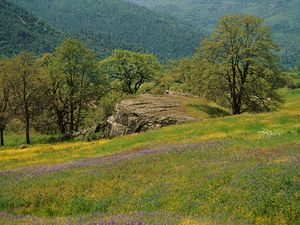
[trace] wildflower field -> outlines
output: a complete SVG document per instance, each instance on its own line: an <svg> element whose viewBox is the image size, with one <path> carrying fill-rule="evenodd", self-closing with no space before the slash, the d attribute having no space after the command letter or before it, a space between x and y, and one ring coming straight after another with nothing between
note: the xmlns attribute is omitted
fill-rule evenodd
<svg viewBox="0 0 300 225"><path fill-rule="evenodd" d="M279 112L241 115L206 119L200 122L165 128L144 133L121 137L110 140L103 140L92 142L73 142L54 144L37 144L23 150L12 147L0 149L0 224L256 224L269 225L300 224L300 89L286 91L286 103Z"/></svg>

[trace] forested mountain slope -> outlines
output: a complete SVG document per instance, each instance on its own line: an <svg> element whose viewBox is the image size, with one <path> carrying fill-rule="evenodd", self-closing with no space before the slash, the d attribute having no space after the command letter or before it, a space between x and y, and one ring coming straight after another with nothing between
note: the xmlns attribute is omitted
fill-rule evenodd
<svg viewBox="0 0 300 225"><path fill-rule="evenodd" d="M213 1L205 0L143 0L125 0L137 4L145 6L151 9L171 15L191 24L200 27L209 32L213 29L219 17L223 15L235 13L246 13L264 17L266 19L266 23L271 26L274 36L279 42L284 49L282 53L283 54L285 63L289 65L295 65L300 62L299 52L300 52L300 1L298 0L263 0L217 0Z"/></svg>
<svg viewBox="0 0 300 225"><path fill-rule="evenodd" d="M144 7L139 6L119 0L87 0L83 1L73 0L11 0L37 16L67 32L69 32L74 35L82 35L91 41L90 46L96 50L108 44L113 48L122 48L139 51L145 51L155 53L164 58L181 57L193 53L196 46L198 45L201 35L199 31L190 25L184 23L179 20L152 11Z"/></svg>
<svg viewBox="0 0 300 225"><path fill-rule="evenodd" d="M64 35L59 31L53 27L41 21L15 5L4 0L0 0L0 56L8 56L18 52L24 50L32 51L38 54L44 52L53 50L61 40Z"/></svg>

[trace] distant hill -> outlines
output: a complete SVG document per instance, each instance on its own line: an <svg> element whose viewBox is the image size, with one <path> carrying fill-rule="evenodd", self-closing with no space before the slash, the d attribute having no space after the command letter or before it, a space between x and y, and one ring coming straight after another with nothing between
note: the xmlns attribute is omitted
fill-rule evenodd
<svg viewBox="0 0 300 225"><path fill-rule="evenodd" d="M193 53L199 42L202 36L200 31L192 26L172 17L163 15L160 13L154 12L144 7L139 6L119 0L86 0L82 1L76 0L11 0L13 2L23 7L33 14L59 28L74 35L80 35L85 37L88 41L90 46L97 50L107 46L111 49L116 48L122 48L131 50L151 52L156 54L164 58L173 58L185 56Z"/></svg>
<svg viewBox="0 0 300 225"><path fill-rule="evenodd" d="M263 0L214 0L216 1L201 0L125 0L127 1L147 7L153 10L167 14L199 27L208 32L212 31L219 17L226 14L239 13L243 13L252 14L266 18L266 23L271 26L275 39L280 43L283 48L282 54L285 64L289 66L293 65L300 64L300 12L300 0Z"/></svg>
<svg viewBox="0 0 300 225"><path fill-rule="evenodd" d="M0 0L0 56L9 56L20 51L25 50L32 51L38 54L43 52L52 51L63 38L63 34L59 31L53 27L41 21L17 6L4 0Z"/></svg>

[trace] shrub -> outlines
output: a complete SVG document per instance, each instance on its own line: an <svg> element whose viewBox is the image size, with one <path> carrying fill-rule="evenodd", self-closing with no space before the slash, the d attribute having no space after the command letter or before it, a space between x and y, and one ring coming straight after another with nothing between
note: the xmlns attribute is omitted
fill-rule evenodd
<svg viewBox="0 0 300 225"><path fill-rule="evenodd" d="M107 120L114 112L116 104L117 104L123 99L127 96L122 93L114 92L112 92L103 97L100 101L97 107L92 110L87 116L85 120L85 126L88 127L92 127L96 126L100 123Z"/></svg>

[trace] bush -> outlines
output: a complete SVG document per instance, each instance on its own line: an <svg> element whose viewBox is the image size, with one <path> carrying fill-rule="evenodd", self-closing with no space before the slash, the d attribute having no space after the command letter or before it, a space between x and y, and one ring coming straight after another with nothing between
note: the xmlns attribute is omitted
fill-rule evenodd
<svg viewBox="0 0 300 225"><path fill-rule="evenodd" d="M288 87L288 88L292 90L297 89L299 89L300 87L300 83L291 83L293 84L289 84Z"/></svg>
<svg viewBox="0 0 300 225"><path fill-rule="evenodd" d="M6 127L6 131L10 133L18 134L23 132L25 128L24 124L21 120L17 119L13 119L10 121L9 122Z"/></svg>
<svg viewBox="0 0 300 225"><path fill-rule="evenodd" d="M32 123L33 129L42 134L53 134L57 133L58 130L56 121L54 117L47 111L44 111L44 112L37 116L33 118Z"/></svg>
<svg viewBox="0 0 300 225"><path fill-rule="evenodd" d="M107 120L114 112L115 110L115 106L127 96L122 93L114 92L110 93L109 93L101 99L97 107L88 114L85 120L85 126L88 127L94 127L98 125L100 123Z"/></svg>

